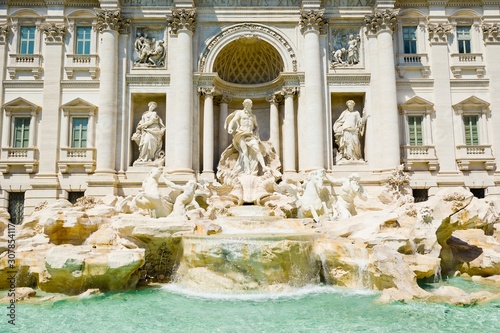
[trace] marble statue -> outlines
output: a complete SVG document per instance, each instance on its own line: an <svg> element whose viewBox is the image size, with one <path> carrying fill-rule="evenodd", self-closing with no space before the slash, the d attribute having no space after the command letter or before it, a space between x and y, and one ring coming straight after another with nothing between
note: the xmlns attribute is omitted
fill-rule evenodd
<svg viewBox="0 0 500 333"><path fill-rule="evenodd" d="M342 59L345 53L346 53L346 49L344 48L340 48L342 49L337 49L333 54L333 60L335 64L340 65L344 64L344 62Z"/></svg>
<svg viewBox="0 0 500 333"><path fill-rule="evenodd" d="M349 37L347 53L347 64L349 65L353 65L358 63L359 61L359 53L358 40L353 36L355 35L350 35Z"/></svg>
<svg viewBox="0 0 500 333"><path fill-rule="evenodd" d="M162 120L158 115L155 110L157 107L157 102L150 102L148 105L148 110L144 112L137 126L136 131L132 136L132 140L136 142L139 147L139 157L135 162L155 162L155 164L159 164L163 163L164 153L162 149L163 141L163 136L165 132L165 126Z"/></svg>
<svg viewBox="0 0 500 333"><path fill-rule="evenodd" d="M201 209L199 204L195 201L198 192L196 191L198 187L198 183L194 180L190 180L184 185L178 185L166 179L164 181L166 185L173 189L177 190L181 192L174 200L173 209L169 217L182 217L186 216L186 211L196 209Z"/></svg>
<svg viewBox="0 0 500 333"><path fill-rule="evenodd" d="M354 110L355 102L351 100L346 101L347 109L342 112L340 116L335 122L333 127L336 145L338 145L338 152L336 158L336 162L345 161L363 161L361 146L361 138L364 133L365 125L367 117L365 113L362 117L358 111Z"/></svg>
<svg viewBox="0 0 500 333"><path fill-rule="evenodd" d="M363 200L368 200L363 186L359 182L360 178L358 174L351 174L348 178L344 178L338 179L342 184L335 205L335 211L334 218L340 220L344 219L349 218L357 214L354 203L354 200L357 196ZM335 178L330 178L331 182L335 181Z"/></svg>
<svg viewBox="0 0 500 333"><path fill-rule="evenodd" d="M142 65L152 67L159 67L165 65L165 61L166 51L163 40L156 41L156 38L150 38L148 34L138 34L138 35L134 44L134 48L137 54L137 56L134 61L134 65Z"/></svg>

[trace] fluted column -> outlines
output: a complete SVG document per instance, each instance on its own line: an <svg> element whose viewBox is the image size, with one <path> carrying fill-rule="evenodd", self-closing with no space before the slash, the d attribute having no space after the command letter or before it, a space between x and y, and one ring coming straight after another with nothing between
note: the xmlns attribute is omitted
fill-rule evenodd
<svg viewBox="0 0 500 333"><path fill-rule="evenodd" d="M193 138L193 96L194 92L193 77L193 43L192 39L195 28L195 24L196 14L195 10L181 9L174 9L171 16L166 19L171 30L170 32L173 38L176 54L172 60L171 85L172 89L171 91L172 95L170 99L171 103L167 107L167 131L166 154L166 166L168 171L179 173L192 173Z"/></svg>
<svg viewBox="0 0 500 333"><path fill-rule="evenodd" d="M457 172L456 157L456 144L452 133L454 126L453 117L454 119L454 112L452 107L450 77L450 70L448 44L448 36L452 31L452 26L448 24L430 22L428 27L431 49L431 65L434 82L434 107L436 111L435 120L436 128L447 129L450 130L439 130L435 132L435 141L436 153L439 159L439 173L453 173Z"/></svg>
<svg viewBox="0 0 500 333"><path fill-rule="evenodd" d="M375 12L374 14L365 16L365 21L368 35L376 35L377 41L377 64L371 64L377 66L376 75L376 80L378 87L377 96L384 96L380 98L376 98L376 104L372 104L372 108L367 112L372 114L372 118L377 118L379 124L383 124L385 130L379 130L377 134L377 147L373 147L377 150L373 163L370 162L376 169L385 170L396 168L400 163L400 151L399 122L397 103L396 78L393 45L393 32L397 25L397 11L389 10Z"/></svg>
<svg viewBox="0 0 500 333"><path fill-rule="evenodd" d="M270 135L269 142L271 142L278 156L280 156L280 142L279 119L279 111L278 106L282 99L282 95L274 94L267 97L267 100L270 104Z"/></svg>
<svg viewBox="0 0 500 333"><path fill-rule="evenodd" d="M483 32L483 38L485 46L485 57L486 67L490 81L489 85L490 95L491 110L500 110L500 64L498 60L498 56L500 53L500 21L496 23L487 22L483 24L482 28ZM496 158L497 168L497 173L500 169L500 134L496 130L492 133L492 137L491 141L493 149L493 154ZM492 124L491 128L496 129L500 129L500 114L497 112L491 112L491 120ZM494 191L491 187L488 191L489 195ZM494 189L500 196L500 189Z"/></svg>
<svg viewBox="0 0 500 333"><path fill-rule="evenodd" d="M301 108L298 113L299 135L299 167L301 171L306 171L320 168L324 168L324 157L325 153L324 144L325 140L324 133L324 111L322 79L322 66L319 34L325 25L326 21L323 17L325 10L310 10L301 12L300 24L303 30L304 38L305 100L306 98L305 108Z"/></svg>
<svg viewBox="0 0 500 333"><path fill-rule="evenodd" d="M224 127L225 121L228 115L228 103L231 102L232 98L226 95L221 95L218 100L220 106L219 113L219 125L218 129L219 133L219 143L220 155L224 149L226 149L229 145L229 135Z"/></svg>
<svg viewBox="0 0 500 333"><path fill-rule="evenodd" d="M128 32L129 20L124 18L118 10L96 10L97 18L97 28L100 33L100 80L99 103L99 112L96 125L96 144L97 148L96 173L109 173L114 174L116 170L115 162L117 146L116 148L117 118L118 80L118 66L119 52L118 48L119 34Z"/></svg>
<svg viewBox="0 0 500 333"><path fill-rule="evenodd" d="M214 105L213 107L215 88L213 87L200 87L198 92L204 96L203 129L203 174L209 177L213 177L214 172L213 168L214 162Z"/></svg>
<svg viewBox="0 0 500 333"><path fill-rule="evenodd" d="M296 147L295 124L294 96L298 91L298 87L283 87L282 93L284 96L284 102L285 106L284 110L283 131L283 173L296 173Z"/></svg>

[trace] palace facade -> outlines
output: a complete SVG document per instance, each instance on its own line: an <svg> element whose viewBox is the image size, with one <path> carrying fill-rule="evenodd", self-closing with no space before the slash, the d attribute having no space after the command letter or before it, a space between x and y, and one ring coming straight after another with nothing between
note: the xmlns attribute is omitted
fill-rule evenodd
<svg viewBox="0 0 500 333"><path fill-rule="evenodd" d="M410 175L415 196L426 197L440 187L458 186L469 188L478 196L499 196L498 160L500 152L500 100L500 1L458 0L429 1L313 0L108 0L0 1L0 106L0 205L16 216L31 212L40 202L66 198L72 201L81 196L129 195L138 192L142 180L154 165L163 165L168 178L179 183L197 177L214 180L221 153L232 141L224 126L227 115L242 107L243 99L252 99L261 139L272 143L281 161L283 177L300 178L304 172L322 168L341 177L357 171L365 187L380 186L400 163ZM361 159L341 159L334 126L350 99L356 103L354 107L365 120L359 132ZM156 103L156 112L165 129L155 158L143 160L136 134L151 101Z"/></svg>

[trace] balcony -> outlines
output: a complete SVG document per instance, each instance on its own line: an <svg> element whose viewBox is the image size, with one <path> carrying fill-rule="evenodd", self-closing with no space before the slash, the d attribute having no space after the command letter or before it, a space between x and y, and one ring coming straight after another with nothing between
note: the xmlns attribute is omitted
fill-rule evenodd
<svg viewBox="0 0 500 333"><path fill-rule="evenodd" d="M460 53L458 54L451 54L451 70L455 78L460 78L464 71L474 72L478 78L483 78L485 71L485 67L482 54L478 53Z"/></svg>
<svg viewBox="0 0 500 333"><path fill-rule="evenodd" d="M2 148L0 154L0 172L5 174L10 172L12 168L21 169L28 173L35 173L38 165L38 149L33 147L29 148L12 148Z"/></svg>
<svg viewBox="0 0 500 333"><path fill-rule="evenodd" d="M74 76L74 72L88 72L93 80L97 77L97 73L99 68L98 65L98 54L79 55L81 54L69 54L66 56L66 60L65 71L68 79L72 79Z"/></svg>
<svg viewBox="0 0 500 333"><path fill-rule="evenodd" d="M58 163L59 170L63 173L67 173L70 169L74 169L83 168L86 173L91 173L95 170L96 160L96 148L61 148L60 160Z"/></svg>
<svg viewBox="0 0 500 333"><path fill-rule="evenodd" d="M396 67L399 77L402 78L404 77L406 72L411 71L419 71L422 78L427 78L430 72L430 68L427 54L398 54L398 64Z"/></svg>
<svg viewBox="0 0 500 333"><path fill-rule="evenodd" d="M34 78L38 79L42 71L42 61L43 59L41 55L31 54L9 54L9 64L7 67L8 72L11 79L15 79L18 72L31 72Z"/></svg>
<svg viewBox="0 0 500 333"><path fill-rule="evenodd" d="M481 169L489 171L493 171L496 165L494 155L493 157L492 149L490 145L461 145L457 147L457 162L458 166L461 171L465 171Z"/></svg>
<svg viewBox="0 0 500 333"><path fill-rule="evenodd" d="M430 171L436 171L439 165L434 146L412 146L406 145L401 147L402 151L403 161L406 170L410 171L415 168L416 165L424 165Z"/></svg>

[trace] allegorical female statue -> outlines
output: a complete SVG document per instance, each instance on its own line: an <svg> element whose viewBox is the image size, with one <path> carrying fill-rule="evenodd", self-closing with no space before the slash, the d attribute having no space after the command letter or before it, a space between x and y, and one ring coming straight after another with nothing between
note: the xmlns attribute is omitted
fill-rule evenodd
<svg viewBox="0 0 500 333"><path fill-rule="evenodd" d="M157 107L157 103L151 101L148 105L149 109L143 113L140 121L137 126L136 131L132 136L132 140L138 144L139 148L139 157L135 162L154 162L159 160L163 160L164 154L162 148L163 142L163 138L165 131L165 126L162 120L158 115L155 110Z"/></svg>

